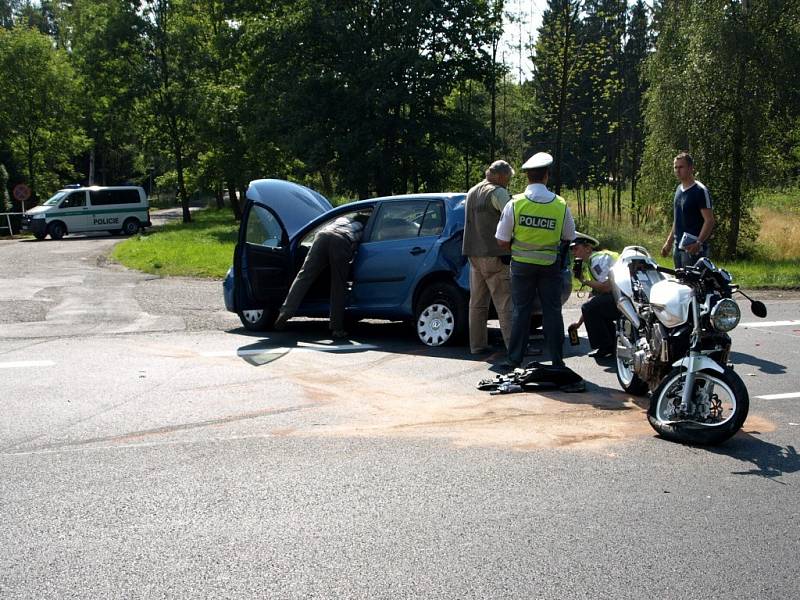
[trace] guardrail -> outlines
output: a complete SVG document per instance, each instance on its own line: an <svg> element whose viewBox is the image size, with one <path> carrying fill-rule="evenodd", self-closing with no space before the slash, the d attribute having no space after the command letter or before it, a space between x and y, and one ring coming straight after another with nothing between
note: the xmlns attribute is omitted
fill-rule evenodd
<svg viewBox="0 0 800 600"><path fill-rule="evenodd" d="M10 216L17 215L21 215L25 213L19 212L11 212L9 213L0 213L0 217L5 216L6 225L0 224L0 230L4 229L8 229L9 235L13 240L13 231L11 225Z"/></svg>

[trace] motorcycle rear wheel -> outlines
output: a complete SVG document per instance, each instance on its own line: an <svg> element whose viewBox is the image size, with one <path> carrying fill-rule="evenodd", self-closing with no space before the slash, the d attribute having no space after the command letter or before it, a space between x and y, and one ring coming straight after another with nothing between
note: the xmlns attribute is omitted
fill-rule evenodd
<svg viewBox="0 0 800 600"><path fill-rule="evenodd" d="M746 388L740 377L730 367L726 367L722 373L707 369L696 372L695 387L696 393L700 392L701 385L713 385L714 392L720 392L714 396L720 403L724 402L730 404L730 417L723 421L718 425L705 425L692 421L685 421L674 423L664 422L676 403L679 402L685 382L686 373L684 369L677 368L672 370L661 382L651 395L650 405L648 409L648 421L656 432L667 440L688 444L703 445L717 445L732 437L743 426L749 410L749 396Z"/></svg>

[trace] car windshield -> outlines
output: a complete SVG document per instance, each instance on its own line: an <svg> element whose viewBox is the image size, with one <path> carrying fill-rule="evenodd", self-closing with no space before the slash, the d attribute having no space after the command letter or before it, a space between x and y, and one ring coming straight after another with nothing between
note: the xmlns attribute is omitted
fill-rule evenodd
<svg viewBox="0 0 800 600"><path fill-rule="evenodd" d="M48 206L56 205L69 193L64 191L60 191L46 201L43 205Z"/></svg>

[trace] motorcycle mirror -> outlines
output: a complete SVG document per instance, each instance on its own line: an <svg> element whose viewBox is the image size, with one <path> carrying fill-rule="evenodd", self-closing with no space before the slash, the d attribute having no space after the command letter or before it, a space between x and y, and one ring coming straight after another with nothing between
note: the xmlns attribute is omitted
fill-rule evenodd
<svg viewBox="0 0 800 600"><path fill-rule="evenodd" d="M756 316L760 318L765 318L767 315L767 309L764 303L760 301L751 301L751 312Z"/></svg>

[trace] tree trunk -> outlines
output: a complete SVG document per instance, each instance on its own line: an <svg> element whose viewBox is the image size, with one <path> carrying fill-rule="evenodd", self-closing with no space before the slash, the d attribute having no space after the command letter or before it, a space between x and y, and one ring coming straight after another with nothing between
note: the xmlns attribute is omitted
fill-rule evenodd
<svg viewBox="0 0 800 600"><path fill-rule="evenodd" d="M240 221L242 216L240 204L237 197L235 185L229 181L227 184L230 205L236 221Z"/></svg>
<svg viewBox="0 0 800 600"><path fill-rule="evenodd" d="M216 205L218 210L222 210L224 207L224 201L223 190L221 185L217 184L215 189L215 193Z"/></svg>

